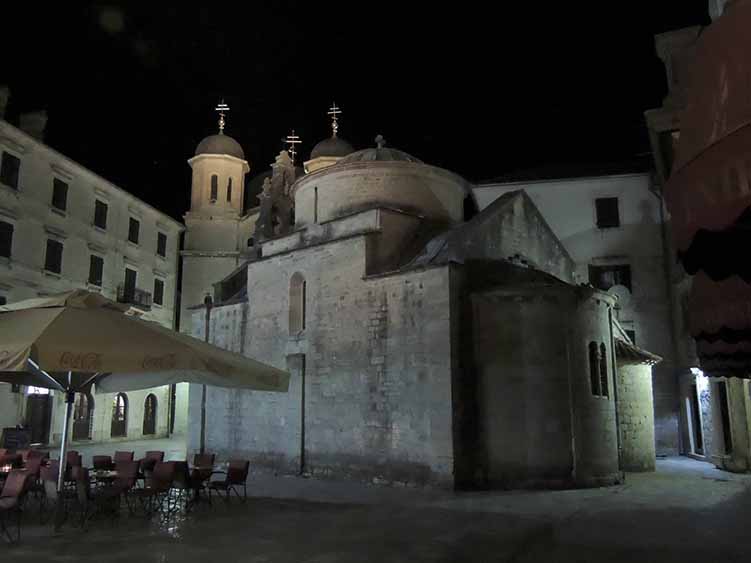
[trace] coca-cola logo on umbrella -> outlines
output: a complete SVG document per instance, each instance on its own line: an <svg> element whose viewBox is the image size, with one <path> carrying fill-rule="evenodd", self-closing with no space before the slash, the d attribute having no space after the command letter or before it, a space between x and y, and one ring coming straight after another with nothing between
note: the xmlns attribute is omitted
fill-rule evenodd
<svg viewBox="0 0 751 563"><path fill-rule="evenodd" d="M102 360L101 354L90 352L64 352L60 355L59 364L62 369L73 371L96 372L101 370Z"/></svg>

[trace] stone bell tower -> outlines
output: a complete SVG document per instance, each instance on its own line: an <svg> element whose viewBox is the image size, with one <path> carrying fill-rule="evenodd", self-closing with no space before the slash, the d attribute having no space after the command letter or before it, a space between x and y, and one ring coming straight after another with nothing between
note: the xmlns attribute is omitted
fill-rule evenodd
<svg viewBox="0 0 751 563"><path fill-rule="evenodd" d="M242 243L239 228L244 206L244 187L245 175L251 170L239 142L224 133L225 125L225 114L230 108L222 102L216 109L219 113L219 132L203 139L198 145L194 155L188 162L192 169L191 208L185 215L186 233L183 253L180 331L190 332L190 316L188 308L203 303L205 295L212 292L213 284L232 272L239 264Z"/></svg>

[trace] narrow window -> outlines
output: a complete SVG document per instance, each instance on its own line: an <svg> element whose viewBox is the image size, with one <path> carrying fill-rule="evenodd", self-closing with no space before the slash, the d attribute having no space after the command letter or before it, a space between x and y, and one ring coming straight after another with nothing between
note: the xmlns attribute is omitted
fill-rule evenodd
<svg viewBox="0 0 751 563"><path fill-rule="evenodd" d="M600 395L604 397L608 397L609 395L608 377L607 360L607 352L605 344L601 343L600 346L600 356L599 369L600 375Z"/></svg>
<svg viewBox="0 0 751 563"><path fill-rule="evenodd" d="M19 182L20 159L9 153L3 152L0 164L0 183L1 183L17 191Z"/></svg>
<svg viewBox="0 0 751 563"><path fill-rule="evenodd" d="M297 334L305 330L306 286L306 282L303 276L299 273L295 273L290 280L289 323L289 330L292 335Z"/></svg>
<svg viewBox="0 0 751 563"><path fill-rule="evenodd" d="M123 291L123 302L128 303L134 303L135 297L136 288L137 272L129 268L125 268L125 281Z"/></svg>
<svg viewBox="0 0 751 563"><path fill-rule="evenodd" d="M6 222L0 221L0 257L11 258L14 227L12 224Z"/></svg>
<svg viewBox="0 0 751 563"><path fill-rule="evenodd" d="M589 357L590 379L591 389L592 395L597 396L599 395L599 358L597 344L594 342L589 342Z"/></svg>
<svg viewBox="0 0 751 563"><path fill-rule="evenodd" d="M76 393L73 411L73 440L90 440L93 421L94 400L88 393Z"/></svg>
<svg viewBox="0 0 751 563"><path fill-rule="evenodd" d="M318 223L318 188L314 186L314 223Z"/></svg>
<svg viewBox="0 0 751 563"><path fill-rule="evenodd" d="M226 195L227 202L231 202L232 200L232 179L231 176L228 180L227 191L227 197Z"/></svg>
<svg viewBox="0 0 751 563"><path fill-rule="evenodd" d="M89 283L98 287L102 287L103 275L103 258L94 254L90 255Z"/></svg>
<svg viewBox="0 0 751 563"><path fill-rule="evenodd" d="M62 211L66 211L67 205L68 184L57 178L54 178L53 183L52 206L54 208Z"/></svg>
<svg viewBox="0 0 751 563"><path fill-rule="evenodd" d="M635 332L634 330L625 330L626 333L629 338L634 345L636 345L636 341Z"/></svg>
<svg viewBox="0 0 751 563"><path fill-rule="evenodd" d="M7 303L7 299L5 296L1 295L0 296L0 306L8 304Z"/></svg>
<svg viewBox="0 0 751 563"><path fill-rule="evenodd" d="M589 266L589 275L590 283L595 287L604 291L608 290L615 285L622 285L632 291L632 284L631 267L627 264L615 264L613 265L598 266L592 265Z"/></svg>
<svg viewBox="0 0 751 563"><path fill-rule="evenodd" d="M249 247L253 247L254 245L254 237L251 237L247 239L247 246Z"/></svg>
<svg viewBox="0 0 751 563"><path fill-rule="evenodd" d="M154 280L153 303L159 305L163 305L164 289L164 281L160 279L156 278Z"/></svg>
<svg viewBox="0 0 751 563"><path fill-rule="evenodd" d="M127 395L124 393L118 393L113 402L113 407L111 425L111 437L123 437L127 435L127 426L128 404Z"/></svg>
<svg viewBox="0 0 751 563"><path fill-rule="evenodd" d="M138 245L139 241L140 222L137 220L131 217L129 221L129 225L128 240L133 243Z"/></svg>
<svg viewBox="0 0 751 563"><path fill-rule="evenodd" d="M44 269L49 272L60 274L61 272L61 267L63 248L63 244L56 240L48 239L47 244Z"/></svg>
<svg viewBox="0 0 751 563"><path fill-rule="evenodd" d="M107 221L108 205L100 200L95 200L95 204L94 225L99 228L103 229L107 229Z"/></svg>
<svg viewBox="0 0 751 563"><path fill-rule="evenodd" d="M212 175L211 178L211 194L210 199L213 203L217 200L218 196L218 176L216 175Z"/></svg>
<svg viewBox="0 0 751 563"><path fill-rule="evenodd" d="M166 234L162 233L163 232L158 232L157 239L157 255L161 257L166 257L167 238Z"/></svg>
<svg viewBox="0 0 751 563"><path fill-rule="evenodd" d="M597 198L595 201L597 227L601 229L620 227L620 222L618 201L618 197L610 197L608 198Z"/></svg>
<svg viewBox="0 0 751 563"><path fill-rule="evenodd" d="M155 394L149 394L146 398L144 406L143 435L151 435L156 433L157 400Z"/></svg>

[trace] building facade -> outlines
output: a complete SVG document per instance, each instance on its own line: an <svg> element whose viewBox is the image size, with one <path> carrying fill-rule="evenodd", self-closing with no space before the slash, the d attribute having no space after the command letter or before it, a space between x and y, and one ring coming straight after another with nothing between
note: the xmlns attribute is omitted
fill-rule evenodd
<svg viewBox="0 0 751 563"><path fill-rule="evenodd" d="M608 292L576 284L577 263L531 198L519 189L496 198L475 217L464 216L476 195L463 178L388 146L379 135L375 147L355 152L335 133L315 147L301 176L285 150L277 158L259 196L260 205L246 215L254 221L253 245L238 254L239 266L211 272L211 261L198 276L204 286L184 308L192 313L192 335L292 372L289 394L208 389L207 445L221 457L247 456L258 470L351 478L369 481L462 487L589 486L618 482L623 470L654 468L654 430L642 414L652 412L651 375L651 365L660 359L637 347L625 332L616 330L615 297ZM194 176L193 193L203 193L186 217L213 206L212 188L197 190ZM225 228L221 223L196 225L195 232L206 242ZM618 370L627 356L629 365L645 365L636 384ZM199 439L198 418L189 416L188 450L196 449ZM201 388L190 386L190 412L200 408ZM199 143L228 151L235 142ZM197 150L196 157L219 161L219 156ZM211 308L201 306L211 281Z"/></svg>
<svg viewBox="0 0 751 563"><path fill-rule="evenodd" d="M146 318L175 329L178 290L177 281L179 249L182 225L115 185L44 144L43 135L46 117L43 113L21 117L21 129L0 118L0 304L80 288L98 292L111 299L130 304ZM73 441L104 441L168 435L175 394L167 386L124 395L98 394L77 397L71 437ZM39 389L0 385L0 427L29 426L34 442L59 443L65 409L62 394Z"/></svg>

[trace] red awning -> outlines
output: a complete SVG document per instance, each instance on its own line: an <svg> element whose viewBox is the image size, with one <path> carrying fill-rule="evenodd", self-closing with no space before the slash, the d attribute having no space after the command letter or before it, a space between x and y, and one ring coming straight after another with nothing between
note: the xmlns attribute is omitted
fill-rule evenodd
<svg viewBox="0 0 751 563"><path fill-rule="evenodd" d="M698 272L694 277L689 299L689 328L692 336L697 337L702 334L709 335L714 335L718 333L724 328L736 331L744 330L751 327L751 286L736 275L721 281L714 282L702 272Z"/></svg>
<svg viewBox="0 0 751 563"><path fill-rule="evenodd" d="M685 251L698 229L720 230L731 225L751 203L751 55L751 0L737 0L726 8L726 13L702 33L697 45L697 51L686 108L681 121L681 133L673 172L665 190L666 201L671 217L674 236L678 250Z"/></svg>

